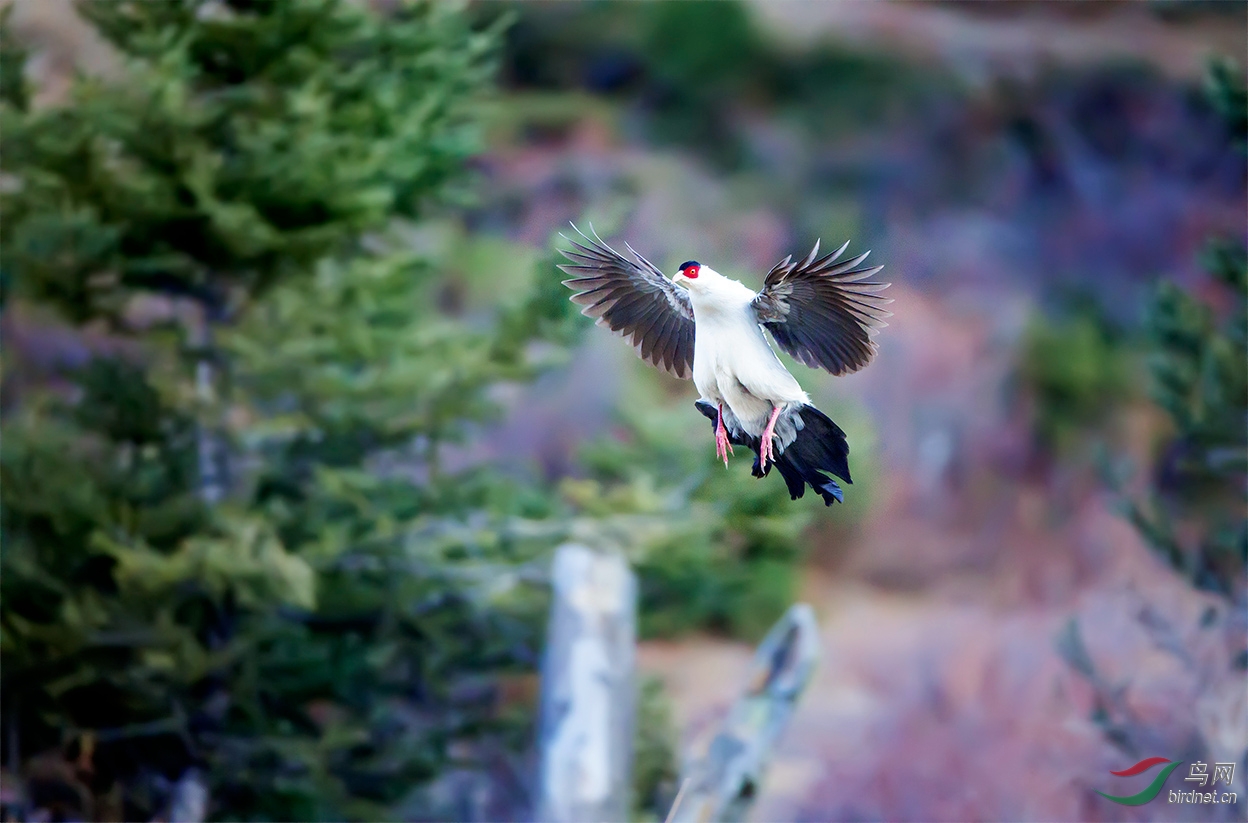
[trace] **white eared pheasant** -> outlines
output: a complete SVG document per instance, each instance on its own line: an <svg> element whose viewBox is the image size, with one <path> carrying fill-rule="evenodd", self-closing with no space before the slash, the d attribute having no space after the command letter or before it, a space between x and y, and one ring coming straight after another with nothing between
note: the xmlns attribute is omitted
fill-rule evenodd
<svg viewBox="0 0 1248 823"><path fill-rule="evenodd" d="M819 243L797 264L788 256L770 270L759 293L693 260L683 263L671 280L625 242L629 258L613 250L590 227L592 238L578 231L583 240L560 252L572 262L559 267L574 277L563 282L576 293L570 298L599 323L630 340L644 361L680 378L692 378L701 396L695 406L713 422L717 454L727 464L734 443L755 451L753 475L761 478L777 467L793 499L803 497L807 483L829 504L844 500L841 488L825 471L850 483L846 434L813 405L797 381L779 360L764 335L764 327L781 348L803 364L841 376L867 366L878 349L872 337L890 315L882 307L892 301L877 294L889 285L867 280L883 267L860 267L867 254L837 263L849 244L819 258Z"/></svg>

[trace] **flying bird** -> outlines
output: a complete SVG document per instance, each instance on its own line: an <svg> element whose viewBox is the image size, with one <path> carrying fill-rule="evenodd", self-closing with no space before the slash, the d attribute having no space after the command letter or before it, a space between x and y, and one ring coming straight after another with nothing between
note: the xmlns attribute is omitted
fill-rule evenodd
<svg viewBox="0 0 1248 823"><path fill-rule="evenodd" d="M774 466L781 474L793 500L803 497L807 483L830 506L834 500L843 502L843 490L826 472L851 484L846 433L815 406L769 345L764 328L780 348L803 364L842 376L867 366L878 349L873 337L890 314L882 308L892 301L877 294L890 284L867 280L883 266L861 267L869 252L838 263L850 243L820 258L819 243L798 263L788 256L769 271L759 293L695 260L688 260L671 279L626 243L627 258L603 242L590 226L591 238L572 225L584 242L570 241L574 248L559 250L571 263L558 266L573 277L562 282L575 292L570 299L583 307L582 313L630 341L642 359L680 379L692 378L701 397L694 406L712 422L717 456L727 465L735 444L755 451L753 476L765 477Z"/></svg>

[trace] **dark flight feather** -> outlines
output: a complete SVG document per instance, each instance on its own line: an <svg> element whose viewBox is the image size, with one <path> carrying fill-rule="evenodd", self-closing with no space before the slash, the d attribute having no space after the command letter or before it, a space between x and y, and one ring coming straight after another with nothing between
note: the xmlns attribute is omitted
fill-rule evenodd
<svg viewBox="0 0 1248 823"><path fill-rule="evenodd" d="M633 259L628 259L607 246L590 227L591 237L572 226L586 243L571 241L573 249L559 251L572 263L559 265L560 270L575 276L562 282L576 292L571 300L586 307L581 312L629 340L643 359L666 372L685 379L691 377L694 349L694 316L687 292L676 285L656 267L626 243L625 247Z"/></svg>
<svg viewBox="0 0 1248 823"><path fill-rule="evenodd" d="M890 284L865 280L883 267L859 267L868 253L840 263L835 263L850 244L819 258L817 241L810 253L795 265L790 254L766 275L764 287L752 303L758 321L770 331L774 340L782 349L807 366L822 368L835 375L851 373L867 365L877 350L873 337L890 314L882 308L893 301L877 295Z"/></svg>

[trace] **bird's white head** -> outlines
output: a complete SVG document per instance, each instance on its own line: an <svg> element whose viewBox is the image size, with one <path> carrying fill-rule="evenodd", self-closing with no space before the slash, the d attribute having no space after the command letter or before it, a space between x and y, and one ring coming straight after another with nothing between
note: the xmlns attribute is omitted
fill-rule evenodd
<svg viewBox="0 0 1248 823"><path fill-rule="evenodd" d="M738 282L722 275L709 267L694 261L689 261L681 265L679 272L673 278L673 282L688 289L691 302L696 312L715 313L722 311L735 311L754 299L754 292Z"/></svg>
<svg viewBox="0 0 1248 823"><path fill-rule="evenodd" d="M678 273L673 277L673 282L688 288L692 294L703 294L723 285L727 279L711 268L694 261L688 261L680 265Z"/></svg>

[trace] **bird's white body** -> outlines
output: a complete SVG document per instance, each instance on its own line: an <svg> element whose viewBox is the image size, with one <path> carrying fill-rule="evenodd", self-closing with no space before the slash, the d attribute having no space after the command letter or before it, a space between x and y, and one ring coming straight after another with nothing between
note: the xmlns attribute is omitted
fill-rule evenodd
<svg viewBox="0 0 1248 823"><path fill-rule="evenodd" d="M696 279L683 278L688 288L696 324L693 370L693 380L702 398L724 409L725 424L730 428L739 428L754 437L761 435L775 407L809 404L809 397L778 358L767 340L751 305L756 296L754 291L737 281L725 277L703 265Z"/></svg>

